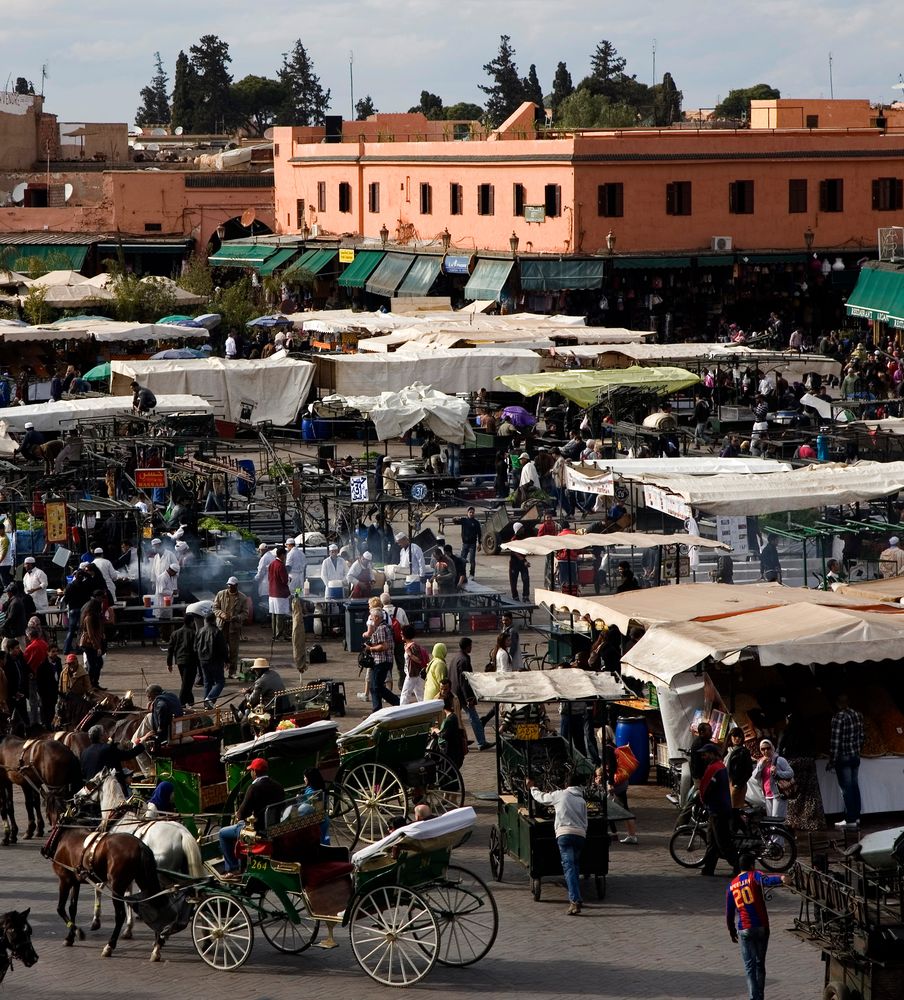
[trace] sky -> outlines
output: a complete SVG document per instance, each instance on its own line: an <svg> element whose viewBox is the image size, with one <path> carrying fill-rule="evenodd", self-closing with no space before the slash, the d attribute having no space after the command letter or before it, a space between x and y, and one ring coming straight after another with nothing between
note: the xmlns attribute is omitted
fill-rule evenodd
<svg viewBox="0 0 904 1000"><path fill-rule="evenodd" d="M332 112L351 117L350 58L352 54L355 100L369 93L379 111L408 111L424 89L440 95L446 104L485 101L477 86L488 81L482 67L497 53L501 33L509 34L522 77L535 62L543 90L548 94L557 62L565 61L575 82L588 73L590 56L599 40L609 38L640 81L652 83L654 43L656 78L669 71L684 94L684 108L712 107L732 89L765 81L790 98L830 97L829 53L835 97L889 102L903 95L892 89L904 67L898 32L900 4L891 0L818 0L759 0L754 4L723 0L665 0L593 2L589 0L354 0L314 4L296 0L268 0L260 5L243 0L155 0L150 4L107 0L3 0L0 27L0 90L22 75L40 87L42 66L47 66L45 109L65 121L133 121L140 90L152 77L154 52L159 50L171 82L177 55L207 32L229 42L234 79L250 74L274 76L285 52L301 37L324 87L332 91Z"/></svg>

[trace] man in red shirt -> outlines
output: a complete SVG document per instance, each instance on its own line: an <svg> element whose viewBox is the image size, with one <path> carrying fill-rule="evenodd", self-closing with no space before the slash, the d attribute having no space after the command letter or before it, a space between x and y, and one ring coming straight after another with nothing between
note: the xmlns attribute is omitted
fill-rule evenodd
<svg viewBox="0 0 904 1000"><path fill-rule="evenodd" d="M562 593L572 595L578 595L578 572L577 565L578 552L570 549L563 549L556 552L557 573L559 586ZM559 536L575 534L568 521L563 521Z"/></svg>
<svg viewBox="0 0 904 1000"><path fill-rule="evenodd" d="M544 515L541 523L536 530L537 537L549 536L558 534L558 527L555 522L552 511L547 511ZM547 586L551 589L554 587L555 579L553 573L553 556L550 552L546 559L545 581Z"/></svg>
<svg viewBox="0 0 904 1000"><path fill-rule="evenodd" d="M271 619L273 640L291 638L287 631L287 623L291 615L290 600L289 576L285 561L286 550L284 546L278 546L275 551L275 557L267 568L268 582L269 608Z"/></svg>
<svg viewBox="0 0 904 1000"><path fill-rule="evenodd" d="M41 707L38 680L38 671L47 662L49 646L38 631L30 628L26 633L27 643L24 650L24 659L29 669L28 704L28 713L30 725L38 725L41 721Z"/></svg>

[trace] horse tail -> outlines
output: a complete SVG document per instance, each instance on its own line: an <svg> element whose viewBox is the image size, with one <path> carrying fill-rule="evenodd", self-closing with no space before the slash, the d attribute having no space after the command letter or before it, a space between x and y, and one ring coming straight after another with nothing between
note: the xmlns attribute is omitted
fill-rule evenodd
<svg viewBox="0 0 904 1000"><path fill-rule="evenodd" d="M191 834L189 830L183 828L182 835L182 846L187 868L187 874L194 878L201 878L204 874L204 865L200 847L197 841Z"/></svg>
<svg viewBox="0 0 904 1000"><path fill-rule="evenodd" d="M140 863L139 870L135 876L135 881L144 896L154 895L162 891L156 861L152 851L143 841L137 841L140 847Z"/></svg>

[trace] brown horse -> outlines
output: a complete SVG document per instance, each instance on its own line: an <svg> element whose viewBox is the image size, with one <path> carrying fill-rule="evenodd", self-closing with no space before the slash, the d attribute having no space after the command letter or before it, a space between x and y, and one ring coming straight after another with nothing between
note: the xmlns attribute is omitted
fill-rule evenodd
<svg viewBox="0 0 904 1000"><path fill-rule="evenodd" d="M155 903L165 902L153 854L149 848L131 834L93 831L83 827L56 824L41 853L51 861L59 880L59 894L57 912L68 928L64 944L71 947L77 938L84 941L85 933L76 923L77 908L80 885L86 882L107 886L111 891L115 917L114 927L110 938L102 953L103 957L111 957L116 946L126 917L126 895L133 883L137 884L143 897L155 897ZM169 931L155 929L155 940L151 961L159 961L161 950ZM175 923L176 913L170 923Z"/></svg>
<svg viewBox="0 0 904 1000"><path fill-rule="evenodd" d="M32 928L28 921L30 908L23 911L9 911L0 916L0 984L13 966L13 958L17 959L27 967L33 966L38 961L38 956L32 944Z"/></svg>
<svg viewBox="0 0 904 1000"><path fill-rule="evenodd" d="M73 752L59 742L51 739L25 740L11 735L0 739L0 803L5 807L3 847L17 842L18 832L13 806L12 783L22 787L29 824L24 839L30 839L36 832L43 837L44 822L41 810L41 796L58 799L71 797L82 784L80 762Z"/></svg>

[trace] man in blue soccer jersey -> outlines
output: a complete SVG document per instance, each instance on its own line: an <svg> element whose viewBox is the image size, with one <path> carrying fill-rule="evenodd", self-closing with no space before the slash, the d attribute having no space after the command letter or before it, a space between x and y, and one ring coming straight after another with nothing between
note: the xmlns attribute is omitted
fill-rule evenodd
<svg viewBox="0 0 904 1000"><path fill-rule="evenodd" d="M749 853L740 855L739 864L740 871L729 884L726 897L726 920L732 941L740 944L740 949L745 968L750 1000L765 1000L765 961L769 937L769 922L764 889L781 885L786 881L786 877L765 875L755 869L755 857Z"/></svg>

